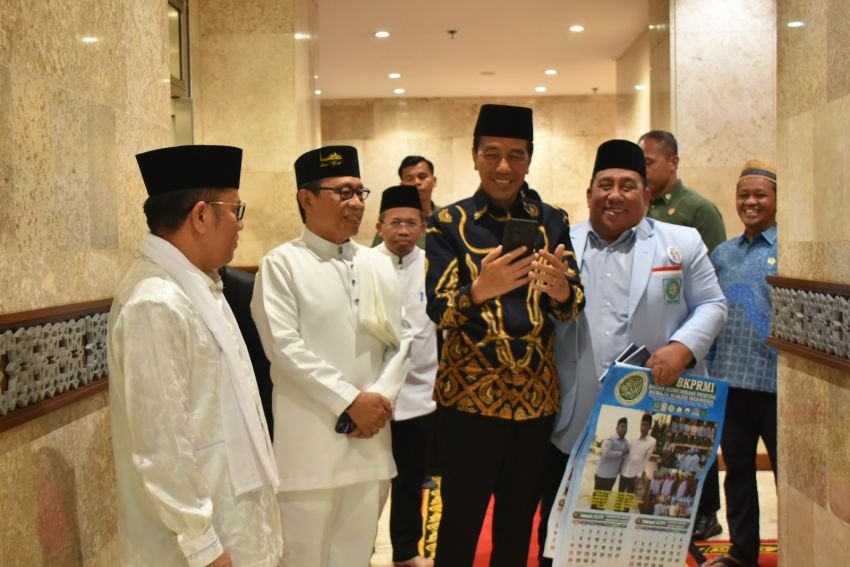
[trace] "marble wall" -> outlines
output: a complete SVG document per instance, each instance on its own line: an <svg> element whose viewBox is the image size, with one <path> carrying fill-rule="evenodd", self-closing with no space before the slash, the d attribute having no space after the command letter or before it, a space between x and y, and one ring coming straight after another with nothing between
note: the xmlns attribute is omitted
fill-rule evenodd
<svg viewBox="0 0 850 567"><path fill-rule="evenodd" d="M648 42L650 65L650 129L671 130L671 103L670 99L671 83L671 67L670 63L671 55L670 18L670 0L649 0L649 19Z"/></svg>
<svg viewBox="0 0 850 567"><path fill-rule="evenodd" d="M617 106L617 138L637 141L640 136L649 129L651 105L650 62L650 30L640 35L618 59L616 64L618 101ZM640 86L643 90L635 88Z"/></svg>
<svg viewBox="0 0 850 567"><path fill-rule="evenodd" d="M371 243L377 216L380 190L398 183L397 170L400 161L408 154L424 155L434 162L438 184L433 196L436 204L445 204L472 195L479 182L472 160L472 135L480 104L491 102L533 107L535 129L534 152L527 181L546 201L564 208L573 222L587 219L585 192L590 178L597 145L618 135L617 95L593 95L589 96L540 97L491 100L470 98L331 100L322 102L322 136L324 144L348 144L357 147L360 154L361 174L366 184L376 192L369 200L358 240Z"/></svg>
<svg viewBox="0 0 850 567"><path fill-rule="evenodd" d="M779 272L781 276L850 284L850 189L850 164L847 159L850 141L850 37L845 31L850 23L850 3L846 0L778 0L777 5L777 32L778 106L777 145L780 198L778 212L780 257ZM783 353L779 365L779 466L781 566L840 564L850 553L850 445L845 430L850 402L849 374ZM786 27L789 21L802 21L803 27Z"/></svg>
<svg viewBox="0 0 850 567"><path fill-rule="evenodd" d="M136 246L145 229L142 208L145 192L133 154L170 142L166 3L89 0L59 0L52 2L0 1L0 314L108 297L134 257ZM114 565L115 559L114 479L108 428L107 395L101 394L0 435L0 564L6 566L59 565ZM82 42L83 37L97 38L93 43Z"/></svg>
<svg viewBox="0 0 850 567"><path fill-rule="evenodd" d="M244 148L241 197L248 204L243 231L234 261L234 265L256 265L268 250L300 233L301 224L295 200L293 163L300 153L319 145L319 105L313 93L313 77L317 62L317 0L257 0L247 3L236 0L208 0L201 4L192 19L193 71L193 93L195 116L195 143L236 145Z"/></svg>
<svg viewBox="0 0 850 567"><path fill-rule="evenodd" d="M772 0L670 0L671 130L679 140L680 176L684 183L715 202L721 210L730 236L741 232L743 228L735 212L733 196L738 174L744 162L750 159L776 160L776 2Z"/></svg>

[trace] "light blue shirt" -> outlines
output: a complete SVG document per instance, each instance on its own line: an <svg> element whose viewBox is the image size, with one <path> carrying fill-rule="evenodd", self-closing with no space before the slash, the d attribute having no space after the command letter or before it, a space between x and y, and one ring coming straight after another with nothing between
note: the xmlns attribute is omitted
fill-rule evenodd
<svg viewBox="0 0 850 567"><path fill-rule="evenodd" d="M629 441L615 434L602 442L600 460L595 474L602 478L614 478L618 476L624 457L623 450L630 447Z"/></svg>
<svg viewBox="0 0 850 567"><path fill-rule="evenodd" d="M591 323L590 328L593 342L595 371L598 377L605 372L616 357L629 344L628 327L629 287L631 278L636 230L642 230L643 221L637 227L624 231L614 243L608 243L593 230L589 230L582 268L582 277L586 294L585 312Z"/></svg>
<svg viewBox="0 0 850 567"><path fill-rule="evenodd" d="M776 393L777 351L766 344L772 320L772 309L769 286L764 278L777 273L777 227L775 225L751 240L744 234L720 244L709 257L715 267L719 283L728 301L728 318L726 326L716 340L708 359L710 374L718 378L726 379L732 387Z"/></svg>

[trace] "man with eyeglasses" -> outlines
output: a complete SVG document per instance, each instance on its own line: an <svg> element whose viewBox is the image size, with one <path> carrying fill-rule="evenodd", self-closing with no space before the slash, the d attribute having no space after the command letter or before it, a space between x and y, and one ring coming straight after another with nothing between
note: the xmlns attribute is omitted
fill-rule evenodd
<svg viewBox="0 0 850 567"><path fill-rule="evenodd" d="M513 567L526 564L533 520L542 489L545 457L560 398L553 354L554 324L550 317L564 320L576 317L584 306L584 295L569 238L568 214L530 197L523 189L533 150L532 109L512 106L483 105L473 133L472 158L481 183L474 195L444 208L430 218L426 244L428 314L446 334L434 392L439 414L439 444L441 452L443 512L438 534L437 566L442 567L468 567L473 564L479 534L490 499L494 496L492 567ZM509 251L502 246L506 226L513 218L536 224L532 251L523 246Z"/></svg>
<svg viewBox="0 0 850 567"><path fill-rule="evenodd" d="M413 340L410 350L410 367L395 405L391 426L393 455L399 473L392 482L390 521L390 533L394 566L400 567L428 567L434 563L422 557L417 546L422 536L422 480L427 474L428 456L436 405L432 398L437 366L437 344L436 327L427 315L425 293L425 251L417 245L420 235L424 233L425 217L417 189L413 186L402 185L388 188L382 194L377 230L383 241L375 249L390 257L397 272L406 321L412 326Z"/></svg>
<svg viewBox="0 0 850 567"><path fill-rule="evenodd" d="M305 226L301 236L270 251L260 263L251 308L265 352L271 362L275 420L274 445L281 478L280 505L285 545L283 567L334 567L369 564L381 508L396 471L387 424L407 371L411 332L401 317L401 294L391 259L386 255L351 241L359 228L369 190L362 186L356 149L349 146L329 146L307 152L296 160L297 202Z"/></svg>
<svg viewBox="0 0 850 567"><path fill-rule="evenodd" d="M235 319L222 294L218 269L233 259L245 209L239 193L242 149L226 146L183 146L150 151L136 156L149 197L143 207L150 232L140 245L140 255L116 290L107 328L113 452L117 477L119 553L121 565L147 566L178 565L227 567L232 565L277 566L282 552L280 517L275 492L279 485L277 468L248 352Z"/></svg>

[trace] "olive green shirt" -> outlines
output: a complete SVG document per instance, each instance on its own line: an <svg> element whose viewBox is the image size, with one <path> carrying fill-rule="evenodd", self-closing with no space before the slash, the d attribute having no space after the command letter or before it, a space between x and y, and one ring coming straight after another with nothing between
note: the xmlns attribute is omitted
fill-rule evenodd
<svg viewBox="0 0 850 567"><path fill-rule="evenodd" d="M673 224L692 227L698 231L710 254L715 247L726 240L725 228L721 213L713 203L696 192L684 186L680 179L662 196L651 200L647 216L657 220Z"/></svg>

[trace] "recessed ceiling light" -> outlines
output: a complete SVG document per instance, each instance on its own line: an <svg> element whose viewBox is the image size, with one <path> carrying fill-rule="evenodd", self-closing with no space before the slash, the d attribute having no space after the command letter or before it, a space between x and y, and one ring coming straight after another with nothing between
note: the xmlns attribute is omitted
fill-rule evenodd
<svg viewBox="0 0 850 567"><path fill-rule="evenodd" d="M374 36L377 38L387 38L391 35L388 31L384 31L383 30L375 32Z"/></svg>
<svg viewBox="0 0 850 567"><path fill-rule="evenodd" d="M642 84L638 84L634 86L634 89L638 91L644 91L646 90L646 86Z"/></svg>
<svg viewBox="0 0 850 567"><path fill-rule="evenodd" d="M583 32L585 28L581 25L573 25L569 27L569 31L574 33Z"/></svg>
<svg viewBox="0 0 850 567"><path fill-rule="evenodd" d="M535 87L535 89L536 92L541 93L547 92L547 88L544 86L539 86Z"/></svg>
<svg viewBox="0 0 850 567"><path fill-rule="evenodd" d="M402 76L401 75L400 73L393 72L395 73L390 73L388 74L388 78L393 79L398 79Z"/></svg>
<svg viewBox="0 0 850 567"><path fill-rule="evenodd" d="M317 96L322 94L322 91L320 89L316 89L315 91L314 89L314 94L317 95Z"/></svg>
<svg viewBox="0 0 850 567"><path fill-rule="evenodd" d="M314 81L315 80L319 79L319 75L318 74L314 74L313 77Z"/></svg>
<svg viewBox="0 0 850 567"><path fill-rule="evenodd" d="M655 26L653 24L649 24L648 27L649 30L651 30L655 29Z"/></svg>
<svg viewBox="0 0 850 567"><path fill-rule="evenodd" d="M81 38L82 43L92 44L97 42L100 40L96 37L90 36L86 36Z"/></svg>
<svg viewBox="0 0 850 567"><path fill-rule="evenodd" d="M792 21L787 23L787 27L792 28L796 28L805 26L804 22L800 21Z"/></svg>
<svg viewBox="0 0 850 567"><path fill-rule="evenodd" d="M306 33L296 32L294 35L294 39L297 40L306 40L311 38L310 34Z"/></svg>
<svg viewBox="0 0 850 567"><path fill-rule="evenodd" d="M557 75L558 73L559 72L555 69L547 69L543 72L547 75Z"/></svg>
<svg viewBox="0 0 850 567"><path fill-rule="evenodd" d="M407 91L403 88L395 88L394 90L393 88L393 93L398 94L403 94Z"/></svg>

